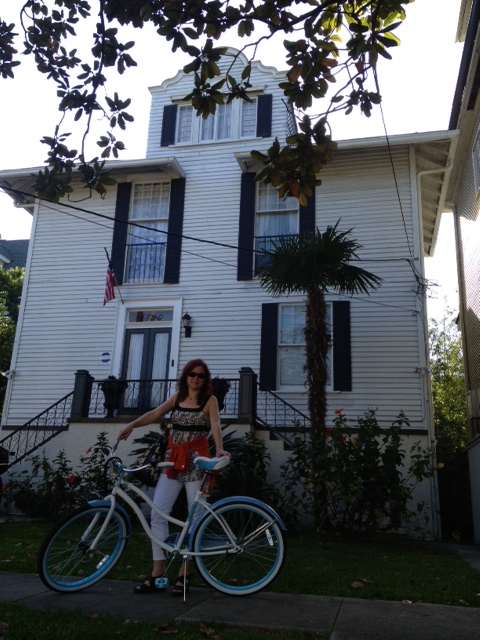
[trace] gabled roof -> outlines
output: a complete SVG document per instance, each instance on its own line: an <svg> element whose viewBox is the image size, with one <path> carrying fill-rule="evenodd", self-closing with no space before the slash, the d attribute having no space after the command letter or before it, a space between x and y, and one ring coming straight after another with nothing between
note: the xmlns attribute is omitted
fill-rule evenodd
<svg viewBox="0 0 480 640"><path fill-rule="evenodd" d="M27 258L29 240L4 240L0 239L0 267L6 270L17 267L25 267Z"/></svg>

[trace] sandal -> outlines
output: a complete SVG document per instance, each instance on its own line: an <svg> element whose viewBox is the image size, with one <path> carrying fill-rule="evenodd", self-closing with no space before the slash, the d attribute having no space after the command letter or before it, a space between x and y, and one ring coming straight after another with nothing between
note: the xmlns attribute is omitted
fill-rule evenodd
<svg viewBox="0 0 480 640"><path fill-rule="evenodd" d="M184 588L185 590L185 594L188 593L190 585L190 576L178 576L175 584L174 584L171 592L173 597L179 597L184 595Z"/></svg>
<svg viewBox="0 0 480 640"><path fill-rule="evenodd" d="M152 593L158 591L165 591L168 585L168 580L163 576L148 576L143 584L137 585L134 589L134 593L141 594Z"/></svg>

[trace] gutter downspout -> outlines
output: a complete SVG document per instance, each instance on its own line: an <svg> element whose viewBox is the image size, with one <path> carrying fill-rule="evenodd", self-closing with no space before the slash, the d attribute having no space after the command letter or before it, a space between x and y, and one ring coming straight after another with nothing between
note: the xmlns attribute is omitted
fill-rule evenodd
<svg viewBox="0 0 480 640"><path fill-rule="evenodd" d="M426 409L426 414L428 429L428 435L430 446L433 452L433 458L434 472L430 484L430 491L431 501L435 506L433 517L434 534L440 539L442 533L441 528L439 493L437 472L436 471L436 442L434 424L433 399L428 344L428 319L427 314L423 313L422 317L425 351L425 363L423 381L424 404ZM423 217L423 213L421 193L421 181L424 176L439 173L449 173L454 165L451 159L445 167L421 170L416 173L417 203L420 221L422 224ZM425 293L422 302L425 311L427 307ZM424 267L424 259L422 259L422 277L425 278ZM423 256L423 239L421 244ZM435 233L433 239L435 239Z"/></svg>

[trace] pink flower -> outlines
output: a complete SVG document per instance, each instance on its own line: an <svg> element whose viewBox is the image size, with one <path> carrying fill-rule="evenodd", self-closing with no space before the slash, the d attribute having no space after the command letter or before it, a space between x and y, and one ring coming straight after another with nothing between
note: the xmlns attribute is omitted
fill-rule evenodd
<svg viewBox="0 0 480 640"><path fill-rule="evenodd" d="M75 481L75 475L73 472L67 479L67 483L69 484L73 484Z"/></svg>
<svg viewBox="0 0 480 640"><path fill-rule="evenodd" d="M343 411L343 409L339 409L334 411L335 415L338 415L342 413Z"/></svg>

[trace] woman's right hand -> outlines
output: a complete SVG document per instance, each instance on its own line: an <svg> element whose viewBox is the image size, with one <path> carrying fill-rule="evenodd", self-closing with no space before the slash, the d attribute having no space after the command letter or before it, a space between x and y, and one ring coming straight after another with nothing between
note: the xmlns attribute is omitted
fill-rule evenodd
<svg viewBox="0 0 480 640"><path fill-rule="evenodd" d="M125 427L125 428L120 431L117 437L117 440L127 440L127 439L130 435L133 429L133 427L131 423Z"/></svg>

